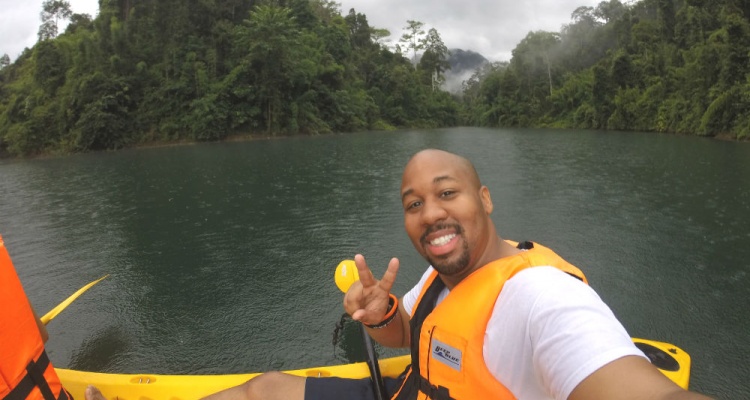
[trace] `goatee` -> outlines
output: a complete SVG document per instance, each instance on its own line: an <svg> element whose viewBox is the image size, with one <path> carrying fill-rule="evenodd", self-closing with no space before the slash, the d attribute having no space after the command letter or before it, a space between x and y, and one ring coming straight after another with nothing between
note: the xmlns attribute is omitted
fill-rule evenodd
<svg viewBox="0 0 750 400"><path fill-rule="evenodd" d="M450 276L455 275L465 270L469 263L470 259L470 254L468 245L464 240L460 253L456 259L452 260L447 257L427 257L427 259L436 271L443 275Z"/></svg>
<svg viewBox="0 0 750 400"><path fill-rule="evenodd" d="M427 261L441 274L449 276L456 274L464 270L468 264L470 259L470 253L468 247L468 243L464 240L459 254L456 259L451 260L449 255L444 256L428 257L426 250L424 254ZM441 222L427 228L420 238L421 243L424 247L428 245L427 236L436 231L448 229L452 229L458 237L463 238L463 228L457 223L449 223Z"/></svg>

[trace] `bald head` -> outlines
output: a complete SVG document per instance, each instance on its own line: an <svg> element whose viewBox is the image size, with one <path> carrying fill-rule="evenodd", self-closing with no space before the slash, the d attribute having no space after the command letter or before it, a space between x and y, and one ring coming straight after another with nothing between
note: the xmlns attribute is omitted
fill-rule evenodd
<svg viewBox="0 0 750 400"><path fill-rule="evenodd" d="M449 170L458 175L455 178L459 177L464 179L473 187L477 189L481 187L480 179L474 166L468 159L453 153L437 149L426 149L419 152L412 156L404 169L402 180L402 198L404 193L406 178L417 171L432 171ZM434 179L439 179L439 176Z"/></svg>

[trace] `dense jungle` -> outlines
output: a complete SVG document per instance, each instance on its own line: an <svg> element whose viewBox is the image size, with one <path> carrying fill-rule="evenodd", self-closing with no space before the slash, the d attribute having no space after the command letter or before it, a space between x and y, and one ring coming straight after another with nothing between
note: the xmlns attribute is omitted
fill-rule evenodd
<svg viewBox="0 0 750 400"><path fill-rule="evenodd" d="M399 40L388 40L392 32L369 25L366 16L353 9L343 13L338 3L328 0L99 0L99 15L73 14L67 1L44 1L37 43L12 61L6 53L0 57L0 155L27 156L106 150L154 144L225 140L238 137L266 137L451 126L576 128L665 132L741 140L750 138L750 0L645 0L623 3L618 0L603 1L595 7L579 6L559 32L532 31L514 48L511 60L486 63L464 82L461 90L449 92L443 88L450 54L437 29L415 20L405 21ZM70 21L63 32L58 32L61 21Z"/></svg>

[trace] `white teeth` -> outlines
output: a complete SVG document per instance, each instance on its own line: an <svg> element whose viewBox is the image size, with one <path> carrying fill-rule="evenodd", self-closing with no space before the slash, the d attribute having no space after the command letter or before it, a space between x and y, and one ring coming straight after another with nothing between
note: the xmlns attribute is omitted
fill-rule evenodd
<svg viewBox="0 0 750 400"><path fill-rule="evenodd" d="M445 236L439 237L430 241L430 244L434 246L442 246L446 244L456 236L455 232L454 234L450 234Z"/></svg>

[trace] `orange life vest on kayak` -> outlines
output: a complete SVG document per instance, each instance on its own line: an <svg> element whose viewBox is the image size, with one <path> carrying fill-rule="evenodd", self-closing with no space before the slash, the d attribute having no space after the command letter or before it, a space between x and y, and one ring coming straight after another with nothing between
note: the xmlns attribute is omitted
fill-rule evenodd
<svg viewBox="0 0 750 400"><path fill-rule="evenodd" d="M46 353L37 322L3 241L0 235L0 305L0 375L0 399L7 400L43 399L48 400L66 400L73 398L62 387L61 383Z"/></svg>
<svg viewBox="0 0 750 400"><path fill-rule="evenodd" d="M522 270L537 266L553 266L587 283L582 272L549 249L540 245L524 242L531 248L521 253L494 261L477 270L457 284L439 305L435 306L436 300L445 286L435 270L429 277L419 296L410 320L412 365L404 382L393 398L398 400L415 399L454 400L477 399L515 399L514 395L491 374L484 361L483 351L485 332L497 299L506 281Z"/></svg>

